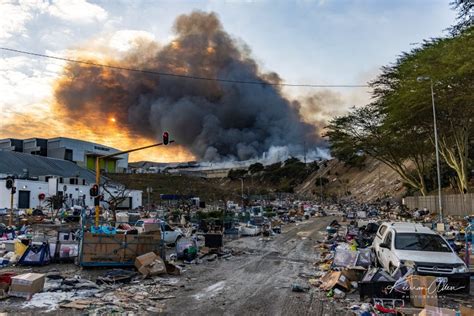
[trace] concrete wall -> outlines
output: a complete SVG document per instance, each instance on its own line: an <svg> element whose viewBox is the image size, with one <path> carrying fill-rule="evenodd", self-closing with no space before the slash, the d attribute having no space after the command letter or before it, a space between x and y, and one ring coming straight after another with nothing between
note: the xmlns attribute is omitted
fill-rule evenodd
<svg viewBox="0 0 474 316"><path fill-rule="evenodd" d="M461 194L446 195L442 195L443 216L451 215L456 216L465 216L474 214L474 193L461 195ZM405 197L403 200L403 204L412 209L416 208L421 209L426 208L432 212L439 213L438 200L438 195L433 195L431 196L425 196Z"/></svg>
<svg viewBox="0 0 474 316"><path fill-rule="evenodd" d="M18 209L19 191L30 191L30 208L45 206L45 202L39 200L39 194L41 193L45 194L46 198L50 196L48 182L17 179L16 178L15 183L17 190L14 195L13 204L14 209ZM70 198L71 204L77 204L79 200L84 200L86 206L93 207L94 205L94 200L89 194L90 186L86 185L76 185L66 184L66 191L62 193ZM6 180L0 180L0 209L6 208L10 208L10 201L11 195L5 184ZM132 208L142 206L142 191L136 190L129 190L129 195L132 199ZM64 187L64 184L58 184L58 191L63 191ZM109 190L114 193L113 189ZM107 196L104 197L107 201ZM85 194L85 200L83 197Z"/></svg>

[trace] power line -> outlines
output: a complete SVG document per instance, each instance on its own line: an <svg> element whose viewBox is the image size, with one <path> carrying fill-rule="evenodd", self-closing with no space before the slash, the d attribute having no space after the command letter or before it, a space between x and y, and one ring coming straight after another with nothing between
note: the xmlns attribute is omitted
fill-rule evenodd
<svg viewBox="0 0 474 316"><path fill-rule="evenodd" d="M368 87L368 85L359 85L343 84L339 85L325 84L301 84L279 83L274 83L262 81L254 81L236 80L219 78L215 78L195 76L161 72L143 69L132 68L102 64L88 61L61 57L25 51L4 47L0 47L0 50L39 57L40 57L82 64L98 67L142 73L146 74L164 76L196 80L214 81L226 83L246 84L253 85L279 86L298 87L323 88L357 88Z"/></svg>

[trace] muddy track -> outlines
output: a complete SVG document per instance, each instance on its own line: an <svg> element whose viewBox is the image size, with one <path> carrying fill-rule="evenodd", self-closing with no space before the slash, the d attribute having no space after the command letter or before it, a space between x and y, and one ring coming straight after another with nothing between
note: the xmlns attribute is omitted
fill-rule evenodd
<svg viewBox="0 0 474 316"><path fill-rule="evenodd" d="M318 253L313 249L317 239L321 238L319 232L324 230L327 224L335 218L313 218L303 223L288 225L282 234L275 237L270 241L262 241L260 237L247 237L227 243L226 246L235 250L241 250L243 254L224 260L193 266L184 274L180 289L174 294L178 298L167 301L166 314L173 315L337 315L334 305L327 301L323 304L321 299L315 291L304 293L296 293L291 291L291 284L296 283L305 284L299 273L312 273L312 264L318 257Z"/></svg>

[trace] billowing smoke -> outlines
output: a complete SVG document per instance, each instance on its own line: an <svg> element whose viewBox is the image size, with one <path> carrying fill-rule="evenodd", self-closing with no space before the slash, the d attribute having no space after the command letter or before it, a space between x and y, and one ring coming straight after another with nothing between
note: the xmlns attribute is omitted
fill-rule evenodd
<svg viewBox="0 0 474 316"><path fill-rule="evenodd" d="M220 161L231 159L244 160L261 156L273 146L286 146L290 153L300 154L304 149L316 146L319 141L317 128L303 121L300 110L284 97L278 87L266 85L235 84L209 80L197 80L110 69L70 62L65 68L64 76L59 80L55 89L55 96L59 112L71 118L88 121L91 128L113 116L118 125L140 138L157 139L163 130L168 130L176 142L188 148L199 160ZM177 17L174 27L176 37L171 43L161 48L155 43L145 43L122 58L106 61L110 65L191 76L232 80L277 83L281 80L276 73L262 73L257 64L250 56L249 48L239 44L225 32L215 13L195 12Z"/></svg>

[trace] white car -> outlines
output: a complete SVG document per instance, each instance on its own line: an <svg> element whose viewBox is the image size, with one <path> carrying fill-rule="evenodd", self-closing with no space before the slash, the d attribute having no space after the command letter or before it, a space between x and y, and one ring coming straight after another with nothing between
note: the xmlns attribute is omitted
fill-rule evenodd
<svg viewBox="0 0 474 316"><path fill-rule="evenodd" d="M380 265L387 271L393 273L402 264L407 261L411 261L415 263L416 269L416 273L420 275L430 275L447 278L450 283L455 283L460 285L467 291L469 291L470 274L467 266L457 255L445 239L430 229L419 224L400 222L384 223L379 227L373 243L373 249Z"/></svg>
<svg viewBox="0 0 474 316"><path fill-rule="evenodd" d="M184 234L180 228L174 228L170 226L167 222L157 219L143 219L136 222L134 226L138 231L140 233L144 231L144 224L152 224L156 223L160 224L161 234L162 239L164 240L166 244L175 244L178 240L184 236Z"/></svg>

